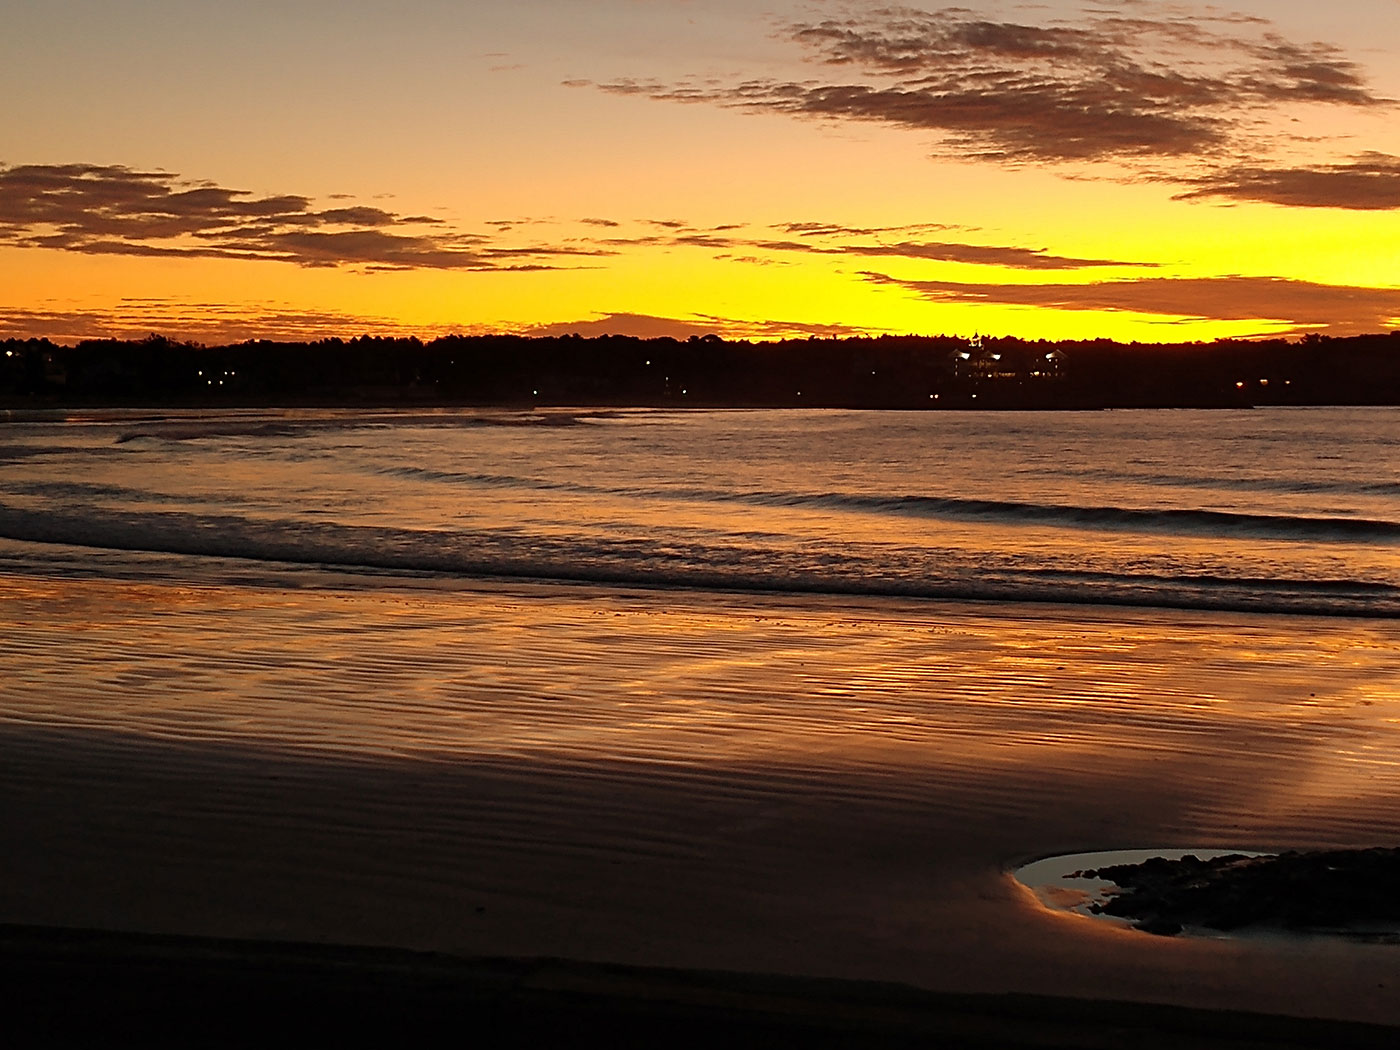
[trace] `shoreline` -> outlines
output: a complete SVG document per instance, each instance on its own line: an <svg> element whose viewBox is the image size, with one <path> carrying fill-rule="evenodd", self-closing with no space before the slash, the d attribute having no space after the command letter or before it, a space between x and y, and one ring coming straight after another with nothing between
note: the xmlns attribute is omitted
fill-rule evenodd
<svg viewBox="0 0 1400 1050"><path fill-rule="evenodd" d="M0 557L10 550L26 558L34 549L59 553L50 565L42 567L31 560L0 568L0 579L72 581L93 579L83 562L94 552L128 559L122 566L104 566L105 578L118 583L169 582L170 575L157 564L161 559L196 559L219 566L221 582L191 581L189 587L212 588L234 585L281 590L290 585L329 593L362 589L369 583L386 590L455 592L538 588L539 593L597 590L625 598L631 595L682 596L688 600L745 601L799 605L806 602L855 607L885 603L918 607L935 616L950 610L1024 610L1025 616L1060 615L1097 619L1161 613L1167 616L1247 618L1395 623L1400 620L1397 608L1349 607L1284 593L1293 602L1268 605L1257 596L1229 598L1153 594L1140 596L1097 593L1076 602L1069 587L1028 595L1012 585L991 585L980 590L957 584L880 583L864 584L836 579L815 581L774 581L756 576L729 575L715 580L698 573L657 580L645 572L522 572L517 568L455 570L392 560L339 562L304 553L286 555L203 550L200 546L160 546L143 539L94 546L84 542L85 536L60 534L45 538L0 535Z"/></svg>

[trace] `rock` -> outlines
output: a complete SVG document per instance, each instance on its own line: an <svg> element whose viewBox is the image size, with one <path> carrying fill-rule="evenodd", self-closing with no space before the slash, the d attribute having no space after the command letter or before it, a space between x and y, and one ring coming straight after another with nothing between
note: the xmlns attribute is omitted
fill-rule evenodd
<svg viewBox="0 0 1400 1050"><path fill-rule="evenodd" d="M1182 932L1183 926L1178 922L1160 917L1153 917L1134 923L1135 928L1148 933L1165 936L1174 936Z"/></svg>
<svg viewBox="0 0 1400 1050"><path fill-rule="evenodd" d="M1258 925L1298 930L1323 930L1400 925L1400 849L1376 847L1371 849L1305 852L1292 851L1275 856L1251 857L1235 854L1203 860L1191 854L1174 861L1158 857L1136 864L1117 865L1084 872L1084 876L1112 881L1123 890L1093 909L1097 912L1135 920L1137 928L1163 935L1175 935L1186 925L1226 930Z"/></svg>

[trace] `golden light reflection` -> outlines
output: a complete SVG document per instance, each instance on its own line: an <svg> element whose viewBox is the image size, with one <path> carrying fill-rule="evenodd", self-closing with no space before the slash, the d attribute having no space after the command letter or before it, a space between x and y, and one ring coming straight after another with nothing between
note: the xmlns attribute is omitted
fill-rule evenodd
<svg viewBox="0 0 1400 1050"><path fill-rule="evenodd" d="M429 586L376 597L333 591L280 592L8 577L1 581L7 691L0 720L170 739L225 740L278 752L326 751L347 755L512 756L555 761L631 761L780 769L845 779L882 771L928 785L1005 783L985 803L1003 806L1020 790L1054 794L1089 779L1147 798L1170 768L1174 794L1190 798L1191 822L1247 821L1271 834L1301 813L1371 819L1400 792L1395 709L1400 673L1394 629L1380 622L1313 621L1304 645L1287 617L1274 624L1222 615L1184 619L1165 613L1007 615L971 608L901 606L895 619L832 599L797 608L781 600L603 594L576 587L476 587L447 594Z"/></svg>

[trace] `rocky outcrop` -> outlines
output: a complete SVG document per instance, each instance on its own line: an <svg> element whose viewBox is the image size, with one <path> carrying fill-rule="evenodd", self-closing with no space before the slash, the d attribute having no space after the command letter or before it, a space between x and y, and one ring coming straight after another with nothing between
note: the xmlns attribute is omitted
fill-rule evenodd
<svg viewBox="0 0 1400 1050"><path fill-rule="evenodd" d="M1225 855L1203 860L1191 854L1175 861L1157 857L1141 863L1118 865L1075 873L1115 883L1121 891L1092 906L1093 912L1131 919L1139 930L1172 936L1188 925L1223 931L1258 926L1300 931L1386 934L1400 929L1400 847L1288 853L1272 856Z"/></svg>

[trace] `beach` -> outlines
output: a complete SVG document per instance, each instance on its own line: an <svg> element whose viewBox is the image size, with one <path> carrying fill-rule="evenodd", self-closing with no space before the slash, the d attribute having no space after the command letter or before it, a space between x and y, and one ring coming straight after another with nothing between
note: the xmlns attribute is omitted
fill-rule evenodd
<svg viewBox="0 0 1400 1050"><path fill-rule="evenodd" d="M1279 849L1393 842L1400 833L1400 769L1395 760L1399 628L1382 620L804 598L519 583L338 587L332 575L296 591L174 583L4 578L3 825L7 856L0 920L20 924L427 950L462 957L558 958L649 967L885 982L949 993L1020 993L1400 1023L1395 948L1328 941L1163 939L1044 909L1007 871L1036 856L1125 847Z"/></svg>
<svg viewBox="0 0 1400 1050"><path fill-rule="evenodd" d="M365 981L371 973L448 971L475 1003L502 966L526 983L560 965L588 1004L657 999L676 1005L699 980L710 1007L757 979L800 982L774 995L812 1007L809 1029L835 1025L832 1005L924 996L916 1015L1084 1012L1130 1005L1139 1030L1202 1030L1147 1007L1400 1025L1400 949L1317 937L1162 938L1047 907L1011 873L1036 858L1117 850L1278 850L1384 846L1400 842L1400 511L1393 410L1030 414L575 410L43 412L5 424L0 449L0 842L1 953L28 998L73 1018L118 986L111 959L143 959L156 989L196 980L185 1000L216 1005L248 980L204 970L210 942L245 975L343 949L357 961L292 985ZM746 998L733 1019L751 1027L767 1008ZM598 965L630 975L620 1001ZM578 1002L550 1002L567 1030ZM1251 1021L1239 1039L1276 1043ZM984 1046L1024 1038L985 1031Z"/></svg>

